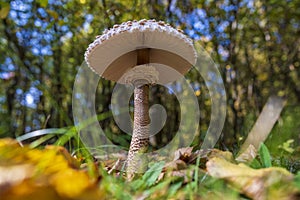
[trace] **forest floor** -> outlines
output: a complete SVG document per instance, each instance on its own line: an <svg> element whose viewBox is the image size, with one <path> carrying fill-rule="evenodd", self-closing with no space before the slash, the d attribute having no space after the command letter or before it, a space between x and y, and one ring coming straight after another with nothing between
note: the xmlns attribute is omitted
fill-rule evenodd
<svg viewBox="0 0 300 200"><path fill-rule="evenodd" d="M81 150L71 154L64 147L55 145L33 147L34 141L28 145L22 146L16 139L0 139L0 195L2 200L15 200L19 199L26 200L59 200L80 199L84 200L109 199L204 199L289 199L300 199L300 171L291 172L291 166L276 166L276 160L271 157L267 147L263 143L257 152L251 147L241 156L235 158L231 152L214 149L206 152L198 150L194 151L192 147L178 149L174 154L173 160L167 163L161 162L149 163L149 168L144 174L138 175L131 181L127 181L125 173L121 170L125 158L121 156L118 160L97 161L84 151Z"/></svg>

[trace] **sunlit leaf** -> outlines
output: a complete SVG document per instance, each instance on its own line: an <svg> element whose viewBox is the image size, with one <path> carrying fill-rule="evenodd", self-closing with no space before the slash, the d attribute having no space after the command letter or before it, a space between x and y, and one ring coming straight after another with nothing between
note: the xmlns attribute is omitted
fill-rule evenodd
<svg viewBox="0 0 300 200"><path fill-rule="evenodd" d="M218 157L214 157L209 160L206 164L208 173L215 178L219 178L223 179L227 181L242 193L253 199L287 199L291 198L296 195L299 191L294 187L292 183L293 179L293 174L282 168L275 167L271 167L262 169L253 169L249 167L244 164L235 164L228 161L222 158Z"/></svg>
<svg viewBox="0 0 300 200"><path fill-rule="evenodd" d="M95 189L94 190L90 192L96 193L95 192L97 193L96 187L86 173L82 171L77 171L69 168L69 169L59 171L52 176L51 175L50 181L49 179L51 185L53 185L58 194L61 196L69 198L74 198L78 197L82 195L86 192L91 189Z"/></svg>
<svg viewBox="0 0 300 200"><path fill-rule="evenodd" d="M278 146L278 148L282 149L287 152L289 153L293 153L295 151L291 146L294 142L294 140L292 139L290 139L288 140L281 145Z"/></svg>
<svg viewBox="0 0 300 200"><path fill-rule="evenodd" d="M9 139L1 139L0 143L0 190L1 200L22 199L34 200L43 199L47 200L66 199L100 199L101 191L97 187L96 179L90 177L86 171L80 170L80 163L67 152L63 147L49 146L42 150L35 149L31 149L26 146L22 148L15 140Z"/></svg>
<svg viewBox="0 0 300 200"><path fill-rule="evenodd" d="M228 151L222 151L217 149L213 149L208 153L208 157L209 159L212 158L216 157L224 159L228 161L234 161L232 153Z"/></svg>
<svg viewBox="0 0 300 200"><path fill-rule="evenodd" d="M272 165L271 161L271 157L268 149L262 142L259 149L259 153L260 157L263 167L271 167Z"/></svg>

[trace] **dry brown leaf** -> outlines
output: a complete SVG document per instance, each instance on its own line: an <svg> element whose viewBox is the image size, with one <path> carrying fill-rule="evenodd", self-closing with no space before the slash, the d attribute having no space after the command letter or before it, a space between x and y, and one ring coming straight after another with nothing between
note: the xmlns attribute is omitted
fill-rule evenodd
<svg viewBox="0 0 300 200"><path fill-rule="evenodd" d="M186 148L181 148L174 152L174 159L172 160L181 160L189 164L195 163L195 162L198 157L202 158L206 158L208 153L212 150L203 150L203 149L195 151L196 152L191 151L193 150L193 147L184 147Z"/></svg>
<svg viewBox="0 0 300 200"><path fill-rule="evenodd" d="M174 154L174 159L172 160L182 160L186 162L187 162L192 155L192 153L193 147L184 147L186 148L181 148L175 151Z"/></svg>
<svg viewBox="0 0 300 200"><path fill-rule="evenodd" d="M181 170L187 168L187 164L184 161L180 160L175 160L173 161L172 161L168 163L166 163L162 171L174 171Z"/></svg>
<svg viewBox="0 0 300 200"><path fill-rule="evenodd" d="M257 152L256 148L252 145L250 144L243 153L239 155L235 160L239 162L249 163L257 156Z"/></svg>

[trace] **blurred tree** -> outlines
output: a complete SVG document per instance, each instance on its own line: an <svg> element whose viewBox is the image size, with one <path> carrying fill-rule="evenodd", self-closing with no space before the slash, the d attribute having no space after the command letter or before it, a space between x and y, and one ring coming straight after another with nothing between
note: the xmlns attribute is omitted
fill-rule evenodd
<svg viewBox="0 0 300 200"><path fill-rule="evenodd" d="M93 41L96 35L118 23L129 20L145 18L154 18L158 20L164 20L176 27L180 27L188 35L202 44L218 65L226 85L228 104L228 113L221 143L225 147L234 148L249 130L268 97L272 94L287 97L289 105L299 106L300 98L299 76L300 58L299 52L300 34L300 1L260 0L222 0L218 1L198 0L183 1L171 0L138 0L130 1L124 0L110 1L106 0L96 1L91 0L67 1L40 0L36 1L28 0L1 0L0 5L0 87L0 137L10 136L15 137L33 130L49 127L73 126L72 111L72 88L77 71L84 59L83 55L89 43ZM153 102L164 104L168 113L168 123L158 136L158 141L168 142L177 131L180 113L175 96L160 88L154 88L152 92ZM206 132L210 118L210 99L203 80L195 70L191 70L188 75L191 80L200 104L201 114L201 134ZM97 92L97 113L110 112L110 98L114 83L108 81L100 80ZM106 128L108 133L123 134L111 118L101 122L102 127ZM159 97L154 98L157 91L161 92ZM201 142L202 134L195 142Z"/></svg>

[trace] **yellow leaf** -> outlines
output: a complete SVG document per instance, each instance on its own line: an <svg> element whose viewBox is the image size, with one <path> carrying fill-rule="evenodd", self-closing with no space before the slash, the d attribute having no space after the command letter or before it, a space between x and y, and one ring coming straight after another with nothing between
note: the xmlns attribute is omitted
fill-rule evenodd
<svg viewBox="0 0 300 200"><path fill-rule="evenodd" d="M249 167L244 164L235 164L228 161L223 158L219 157L212 157L206 164L207 170L210 175L216 178L221 178L227 181L236 188L242 193L249 197L253 199L288 199L294 195L298 192L292 182L293 180L293 174L292 174L283 168L275 167L266 168L260 169L253 169Z"/></svg>
<svg viewBox="0 0 300 200"><path fill-rule="evenodd" d="M16 141L11 139L0 139L0 192L1 200L54 200L71 199L75 200L84 199L94 200L99 199L103 195L96 182L97 177L90 178L86 171L80 170L79 166L79 162L70 155L65 148L61 147L49 146L42 150L36 149L31 149L26 146L21 148Z"/></svg>
<svg viewBox="0 0 300 200"><path fill-rule="evenodd" d="M224 159L228 161L232 161L234 160L233 157L232 153L228 151L223 151L216 149L212 149L208 154L208 159L214 158L216 157Z"/></svg>
<svg viewBox="0 0 300 200"><path fill-rule="evenodd" d="M4 148L3 147L5 148L6 146L10 146L19 147L20 146L17 141L10 138L3 138L5 139L1 139L0 142L0 148Z"/></svg>
<svg viewBox="0 0 300 200"><path fill-rule="evenodd" d="M62 196L70 198L74 198L80 195L81 194L90 187L91 187L93 183L90 180L88 176L85 172L81 171L77 171L72 169L68 169L66 170L60 171L53 176L51 178L50 182L54 187L58 193Z"/></svg>
<svg viewBox="0 0 300 200"><path fill-rule="evenodd" d="M5 193L1 195L1 200L66 200L58 195L54 189L48 186L39 186L37 185L29 179L24 181L16 187L12 187L8 189Z"/></svg>

